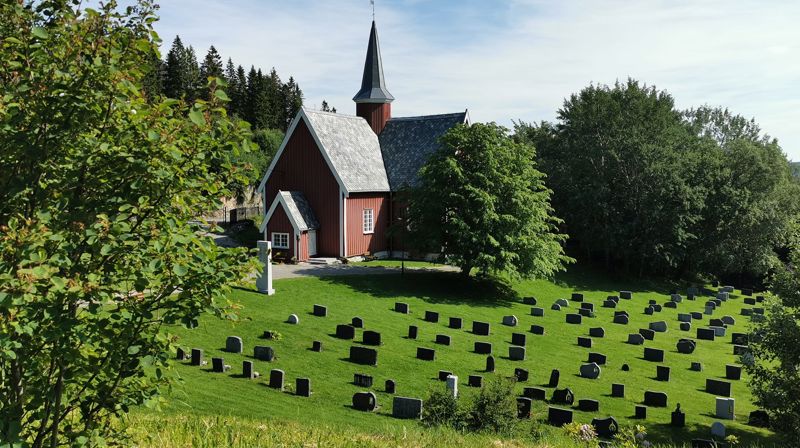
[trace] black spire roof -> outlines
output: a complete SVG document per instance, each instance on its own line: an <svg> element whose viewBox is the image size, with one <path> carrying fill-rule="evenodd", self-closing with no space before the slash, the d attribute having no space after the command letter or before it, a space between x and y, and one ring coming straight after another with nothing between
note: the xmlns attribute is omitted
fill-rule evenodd
<svg viewBox="0 0 800 448"><path fill-rule="evenodd" d="M357 103L387 103L391 102L395 99L386 88L383 71L382 62L375 21L373 19L366 56L362 80L361 89L352 99Z"/></svg>

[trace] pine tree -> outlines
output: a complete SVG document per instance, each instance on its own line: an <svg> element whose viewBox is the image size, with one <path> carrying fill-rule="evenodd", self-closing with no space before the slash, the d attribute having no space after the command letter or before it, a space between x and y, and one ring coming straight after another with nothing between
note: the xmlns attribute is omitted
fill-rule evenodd
<svg viewBox="0 0 800 448"><path fill-rule="evenodd" d="M176 36L174 40L171 48L167 55L165 66L165 75L163 85L164 89L164 93L167 97L174 98L180 98L184 93L184 89L186 77L186 73L184 72L183 61L185 49L179 36Z"/></svg>
<svg viewBox="0 0 800 448"><path fill-rule="evenodd" d="M187 74L185 90L186 94L186 100L192 104L199 96L201 89L205 85L205 81L201 81L200 74L200 69L198 65L195 51L192 46L189 46L184 55L183 63Z"/></svg>
<svg viewBox="0 0 800 448"><path fill-rule="evenodd" d="M228 113L232 116L239 116L240 114L237 107L240 104L238 95L239 91L239 84L236 69L231 58L229 58L226 65L224 78L225 77L228 84L227 90L226 91L231 101L227 103Z"/></svg>
<svg viewBox="0 0 800 448"><path fill-rule="evenodd" d="M221 57L214 46L212 45L209 49L199 69L199 75L200 97L205 100L209 99L210 92L206 87L209 78L224 78L222 62Z"/></svg>
<svg viewBox="0 0 800 448"><path fill-rule="evenodd" d="M299 86L295 81L293 77L290 77L289 80L284 87L284 105L282 113L282 117L283 121L280 127L285 133L294 117L303 105L303 97L302 92Z"/></svg>
<svg viewBox="0 0 800 448"><path fill-rule="evenodd" d="M323 100L321 105L321 109L323 112L327 112L336 113L337 111L335 107L330 107L327 101L325 100Z"/></svg>

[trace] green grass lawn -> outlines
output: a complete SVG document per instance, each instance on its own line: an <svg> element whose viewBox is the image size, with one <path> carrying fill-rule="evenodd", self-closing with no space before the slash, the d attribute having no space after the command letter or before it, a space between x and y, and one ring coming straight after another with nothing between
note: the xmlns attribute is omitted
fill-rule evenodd
<svg viewBox="0 0 800 448"><path fill-rule="evenodd" d="M706 378L724 378L725 364L736 363L729 335L731 331L744 332L750 323L739 314L743 303L736 295L713 316L732 315L738 320L725 337L712 342L699 340L697 350L689 356L676 352L678 338L695 336L695 331L683 332L678 329L677 313L703 310L704 298L679 304L677 310L667 308L651 317L642 313L649 298L665 303L670 285L613 280L576 267L552 281L537 280L514 283L510 288L460 279L455 273L417 273L278 280L275 284L276 294L269 297L245 290L235 290L232 298L241 303L240 322L230 322L207 318L194 330L175 328L182 346L204 348L209 366L198 368L181 363L176 369L186 382L168 397L167 414L190 413L318 424L374 432L396 432L417 423L391 418L392 397L383 392L383 382L391 378L397 382L397 395L425 398L430 389L446 387L436 379L439 370L448 370L459 376L462 398L475 393L466 383L469 374L513 376L515 366L529 369L531 377L527 383L518 383L517 389L545 384L553 367L561 370L560 387L571 387L577 398L598 398L601 410L596 415L575 411L575 421L588 422L594 417L615 416L623 425L643 423L656 442L683 442L695 437L710 438L709 425L715 421L715 396L704 392ZM333 338L336 324L349 323L354 316L363 317L366 329L380 331L383 340L376 367L356 365L347 360L349 347L362 339L359 330L354 342ZM741 381L733 381L733 396L736 400L736 421L725 421L728 431L746 441L768 445L774 442L770 432L745 425L749 412L755 409L744 376ZM658 334L644 346L665 349L665 363L672 368L670 383L655 380L656 364L643 360L643 346L626 345L627 335L659 319L668 322L669 332ZM566 311L550 311L550 305L558 298L568 298L573 291L583 292L596 306L596 316L580 325L564 324ZM352 384L354 372L373 375L380 408L376 413L363 413L350 408L352 395L362 389ZM242 360L252 360L253 345L272 345L278 358L272 363L254 361L263 378L253 381L240 378ZM619 310L628 310L632 321L627 326L611 323L614 310L599 307L605 297L622 289L633 290L634 300L621 300ZM668 408L649 408L646 422L632 419L635 404L641 403L645 390L663 391L669 395ZM589 351L604 353L609 359L597 381L578 377L579 366L586 361ZM486 356L471 353L476 340L492 341L498 365L494 374L483 373ZM528 334L526 361L506 359L512 331ZM578 347L575 340L597 325L606 328L606 338L595 338L592 350ZM282 393L265 386L270 369L285 370L288 389ZM296 377L310 377L314 394L308 399L291 394ZM519 296L535 295L545 310L545 317L530 317L530 306L521 304ZM242 356L222 351L228 335L242 336L245 348ZM686 415L687 426L679 430L669 426L670 414L679 402ZM490 337L477 337L470 332L472 320L489 321L493 327ZM225 374L210 373L210 357L222 356L233 369ZM417 346L436 348L436 361L428 362L414 359ZM626 398L610 398L611 383L624 383ZM501 325L502 315L515 314L521 322L515 329ZM464 329L455 330L446 327L450 315L464 318ZM328 318L311 316L312 304L327 305ZM452 346L440 346L433 343L436 333L452 336ZM259 338L265 330L279 331L283 339L270 342ZM429 323L422 320L425 310L440 312L440 323ZM411 315L393 312L394 302L409 302ZM419 326L419 340L406 339L409 324ZM546 327L543 337L527 333L532 323ZM546 404L536 403L535 418L546 419ZM322 341L324 349L320 354L310 350L313 339ZM689 371L691 360L704 363L704 372ZM300 317L299 326L285 323L292 312ZM619 369L624 362L630 365L629 373Z"/></svg>
<svg viewBox="0 0 800 448"><path fill-rule="evenodd" d="M377 260L354 262L349 263L357 266L376 267L401 267L402 263L408 268L436 268L445 266L444 264L418 260L407 260L403 261L396 259L377 259Z"/></svg>

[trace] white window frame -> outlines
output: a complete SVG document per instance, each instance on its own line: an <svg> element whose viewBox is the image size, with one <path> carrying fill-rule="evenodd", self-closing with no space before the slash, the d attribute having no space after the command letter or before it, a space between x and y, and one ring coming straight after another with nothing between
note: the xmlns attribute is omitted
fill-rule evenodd
<svg viewBox="0 0 800 448"><path fill-rule="evenodd" d="M272 232L271 237L272 244L274 249L289 249L289 233L281 232ZM283 241L278 241L278 238L285 239L285 245L279 244Z"/></svg>
<svg viewBox="0 0 800 448"><path fill-rule="evenodd" d="M374 234L374 224L375 222L374 209L370 208L365 208L362 212L362 228L363 234Z"/></svg>

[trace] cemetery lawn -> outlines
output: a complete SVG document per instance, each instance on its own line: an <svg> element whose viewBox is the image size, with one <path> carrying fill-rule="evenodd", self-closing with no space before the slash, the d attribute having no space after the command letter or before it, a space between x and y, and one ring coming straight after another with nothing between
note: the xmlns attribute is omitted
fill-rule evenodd
<svg viewBox="0 0 800 448"><path fill-rule="evenodd" d="M587 423L594 417L614 416L622 425L645 424L652 442L681 443L694 438L710 438L709 426L715 421L715 396L704 391L706 378L725 379L725 364L736 364L730 332L746 332L750 321L740 314L743 298L735 294L712 317L733 316L737 322L715 341L699 341L693 355L679 354L675 347L679 338L695 338L698 324L708 325L709 316L694 322L692 332L680 331L676 314L704 310L705 297L684 301L675 309L666 308L650 317L642 312L650 298L663 305L672 286L685 295L686 285L659 284L641 280L629 281L613 280L577 266L553 280L520 281L507 286L460 278L456 272L438 272L289 279L275 281L276 295L268 297L249 290L235 289L231 298L242 306L238 323L204 317L197 329L170 328L184 348L204 348L208 366L192 367L187 363L177 363L176 371L185 381L166 397L165 418L183 415L222 416L268 422L272 420L374 433L423 430L417 422L391 418L392 396L383 392L385 379L395 379L398 396L426 398L430 389L446 387L437 379L439 369L458 374L461 399L468 399L478 391L467 386L467 375L512 377L516 366L530 370L530 380L515 385L520 396L524 386L544 386L554 368L561 370L560 388L569 387L575 394L575 421ZM375 368L348 362L349 346L360 343L362 330L358 330L354 342L333 338L336 325L349 323L354 316L362 317L365 329L379 331L383 338ZM748 415L754 408L744 372L741 380L731 382L737 420L723 422L730 433L746 442L769 446L776 442L771 432L746 425ZM559 298L569 298L572 292L582 292L595 306L596 318L584 318L582 326L565 324L566 310L552 311L549 306ZM365 389L352 384L354 373L367 373L376 378L372 389L378 396L379 409L372 414L351 409L352 394ZM635 404L641 404L646 389L668 393L668 408L647 408L647 421L632 419ZM622 290L633 290L633 300L620 300L618 309L630 313L630 325L612 324L614 309L600 307L605 298ZM598 380L582 379L577 373L591 351L607 354L608 360ZM627 335L663 319L669 327L643 346L626 345ZM643 360L644 346L665 350L665 365L671 366L671 382L656 381L656 363ZM527 359L513 362L507 357L513 331L527 334ZM484 373L486 356L472 353L474 341L491 341L497 360L494 374ZM286 371L286 391L280 392L266 387L270 368ZM577 336L588 336L589 327L605 327L605 338L595 338L592 350L576 346ZM257 361L252 357L254 344L274 347L277 359L272 362ZM310 377L313 394L309 399L292 394L297 377ZM244 354L224 353L225 339L232 334L244 338ZM576 411L578 398L598 399L601 410L595 414ZM670 414L679 402L686 415L686 428L669 427ZM543 318L530 316L530 306L521 304L522 296L534 296L545 310ZM253 381L240 378L243 360L251 360L262 377ZM471 333L472 320L491 322L491 335L485 338ZM233 368L224 374L210 372L210 358L220 356ZM428 362L415 359L416 347L436 348L436 361ZM534 401L533 420L546 420L546 404ZM611 398L611 383L625 384L625 398ZM503 315L515 314L521 323L515 328L501 325ZM425 310L440 312L439 324L422 321ZM328 317L316 317L311 314L313 304L328 306ZM408 302L412 313L405 315L392 311L396 302ZM458 330L448 328L448 317L463 317L464 327ZM451 347L433 343L436 334L451 335ZM540 336L528 332L532 323L544 326L547 334ZM409 325L419 326L418 340L406 339ZM281 340L260 339L265 330L280 332ZM703 362L703 372L689 371L691 361ZM323 341L322 353L310 350L313 340ZM299 315L299 326L285 323L291 313ZM574 312L580 305L571 301L569 310ZM627 373L620 368L625 362L631 367ZM146 417L154 411L136 410ZM548 400L554 390L547 388Z"/></svg>

